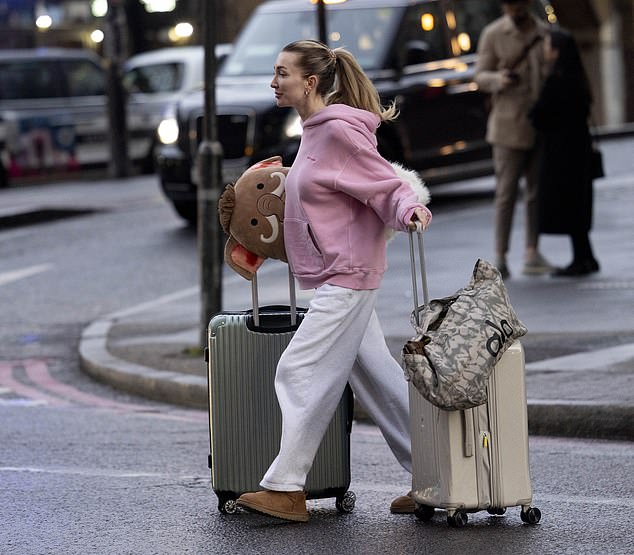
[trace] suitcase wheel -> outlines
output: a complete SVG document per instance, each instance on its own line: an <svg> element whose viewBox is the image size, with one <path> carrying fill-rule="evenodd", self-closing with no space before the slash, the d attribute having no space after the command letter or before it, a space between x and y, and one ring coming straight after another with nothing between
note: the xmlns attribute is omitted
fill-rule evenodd
<svg viewBox="0 0 634 555"><path fill-rule="evenodd" d="M336 508L341 512L348 513L352 512L355 506L356 500L356 495L351 491L346 491L343 495L336 498Z"/></svg>
<svg viewBox="0 0 634 555"><path fill-rule="evenodd" d="M237 511L237 506L235 498L223 497L219 497L218 510L223 514L235 514Z"/></svg>
<svg viewBox="0 0 634 555"><path fill-rule="evenodd" d="M427 505L417 504L414 513L417 518L425 522L430 521L433 517L435 513L435 508Z"/></svg>
<svg viewBox="0 0 634 555"><path fill-rule="evenodd" d="M503 508L491 507L487 509L487 512L491 515L497 516L501 516L505 514L506 512L506 508Z"/></svg>
<svg viewBox="0 0 634 555"><path fill-rule="evenodd" d="M457 528L461 528L467 525L468 520L468 516L466 512L462 511L456 511L447 515L447 522L449 526Z"/></svg>
<svg viewBox="0 0 634 555"><path fill-rule="evenodd" d="M522 521L527 524L536 524L540 521L541 517L541 512L538 508L534 507L530 507L527 509L522 508L520 515Z"/></svg>

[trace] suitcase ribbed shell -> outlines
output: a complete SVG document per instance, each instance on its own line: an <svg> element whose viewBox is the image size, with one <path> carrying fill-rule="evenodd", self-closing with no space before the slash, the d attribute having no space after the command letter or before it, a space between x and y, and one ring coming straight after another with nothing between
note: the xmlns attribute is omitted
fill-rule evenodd
<svg viewBox="0 0 634 555"><path fill-rule="evenodd" d="M251 317L248 313L220 314L212 319L209 326L209 363L208 370L210 417L211 472L213 491L238 497L242 492L260 490L259 482L278 452L281 433L281 415L274 388L274 380L277 362L295 332L286 330L265 332L250 329L247 324ZM350 456L349 433L351 405L347 393L340 404L320 446L306 484L307 495L312 498L337 496L347 491L350 481ZM281 318L290 323L289 311L276 314L267 314L265 318Z"/></svg>

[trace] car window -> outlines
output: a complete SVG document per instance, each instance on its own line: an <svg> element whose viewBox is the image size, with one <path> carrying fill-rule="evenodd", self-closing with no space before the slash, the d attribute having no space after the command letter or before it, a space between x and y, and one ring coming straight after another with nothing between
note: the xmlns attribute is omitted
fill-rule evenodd
<svg viewBox="0 0 634 555"><path fill-rule="evenodd" d="M130 92L149 93L173 92L181 89L183 78L183 63L174 62L172 63L165 63L155 64L133 68L126 73L123 78L124 87Z"/></svg>
<svg viewBox="0 0 634 555"><path fill-rule="evenodd" d="M222 68L222 74L230 76L243 75L267 75L272 73L277 54L287 44L295 40L316 38L317 30L316 10L282 13L262 13L251 19L245 28L229 57ZM394 27L402 8L392 7L327 10L327 28L330 47L345 47L354 55L364 69L378 69L384 61Z"/></svg>
<svg viewBox="0 0 634 555"><path fill-rule="evenodd" d="M444 59L451 55L448 49L447 34L443 9L439 1L421 3L408 8L401 30L399 43L405 47L407 51L406 65Z"/></svg>
<svg viewBox="0 0 634 555"><path fill-rule="evenodd" d="M0 99L6 100L33 99L57 97L62 96L61 84L58 74L59 67L49 61L33 60L5 62L0 63Z"/></svg>
<svg viewBox="0 0 634 555"><path fill-rule="evenodd" d="M88 60L63 60L62 63L67 78L68 96L84 96L105 95L105 79L103 70L99 66Z"/></svg>

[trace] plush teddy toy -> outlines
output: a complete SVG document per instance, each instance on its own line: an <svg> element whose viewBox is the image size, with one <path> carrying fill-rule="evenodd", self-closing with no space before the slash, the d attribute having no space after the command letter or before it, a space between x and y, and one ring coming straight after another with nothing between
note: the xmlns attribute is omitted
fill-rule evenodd
<svg viewBox="0 0 634 555"><path fill-rule="evenodd" d="M276 156L254 164L243 173L234 185L227 185L219 201L219 214L221 225L229 237L225 246L224 257L227 264L235 271L248 280L252 280L255 273L267 257L287 261L284 243L283 221L284 215L285 181L290 168L283 167L281 156Z"/></svg>
<svg viewBox="0 0 634 555"><path fill-rule="evenodd" d="M290 168L283 167L281 156L276 156L257 163L246 170L234 185L227 185L219 201L219 214L222 227L229 237L225 246L224 257L227 264L235 271L248 280L252 280L255 273L267 257L287 262L284 241L283 223L284 217L285 181ZM428 204L430 200L429 192L416 172L407 169L397 163L391 163L399 179L408 182L417 195L422 204ZM385 236L388 241L395 235L396 231L386 228Z"/></svg>

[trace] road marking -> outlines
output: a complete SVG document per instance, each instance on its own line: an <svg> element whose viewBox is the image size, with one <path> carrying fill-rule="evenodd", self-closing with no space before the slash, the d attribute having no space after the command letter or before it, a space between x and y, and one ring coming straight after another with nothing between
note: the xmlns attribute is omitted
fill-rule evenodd
<svg viewBox="0 0 634 555"><path fill-rule="evenodd" d="M196 295L200 295L200 286L193 286L170 293L157 298L134 306L110 313L101 317L102 320L115 320L127 317L156 308L156 307ZM228 272L223 277L223 287L226 288L238 284L244 283L244 278L233 272ZM265 276L269 274L274 274L280 271L280 266L272 264L267 266L263 266L258 272L258 276Z"/></svg>
<svg viewBox="0 0 634 555"><path fill-rule="evenodd" d="M47 404L45 401L20 398L16 398L4 399L0 398L0 406L15 406L24 407L43 406Z"/></svg>
<svg viewBox="0 0 634 555"><path fill-rule="evenodd" d="M96 476L117 478L153 478L160 477L162 478L170 476L162 473L148 472L123 472L78 468L53 468L31 467L0 467L0 472L26 473L43 474L55 474L68 475L89 476L93 477Z"/></svg>
<svg viewBox="0 0 634 555"><path fill-rule="evenodd" d="M142 405L131 403L120 402L88 393L57 380L51 375L47 361L38 359L0 361L0 394L15 393L19 398L8 398L0 399L0 406L23 406L28 407L45 405L59 407L67 407L71 405L81 405L96 409L109 410L124 414L133 414L155 418L198 423L207 421L208 416L206 411L191 409L174 409L152 404ZM14 377L14 371L19 368L23 369L26 376L32 385L24 384Z"/></svg>
<svg viewBox="0 0 634 555"><path fill-rule="evenodd" d="M23 269L0 273L0 286L47 271L54 267L53 265L47 263L28 267Z"/></svg>
<svg viewBox="0 0 634 555"><path fill-rule="evenodd" d="M133 315L139 312L142 312L170 302L191 296L201 291L197 285L189 288L165 295L154 300L139 304L132 307L111 313L104 317L104 319L118 319Z"/></svg>
<svg viewBox="0 0 634 555"><path fill-rule="evenodd" d="M67 401L47 394L35 388L20 382L13 377L13 371L16 364L12 362L0 362L0 384L9 389L17 395L27 399L41 402L53 406L62 406L69 405Z"/></svg>
<svg viewBox="0 0 634 555"><path fill-rule="evenodd" d="M26 374L31 381L45 390L70 401L98 408L104 408L129 411L138 410L146 410L146 407L138 405L121 403L94 395L86 393L76 388L55 380L50 374L48 366L44 360L24 360L19 363L24 369Z"/></svg>

